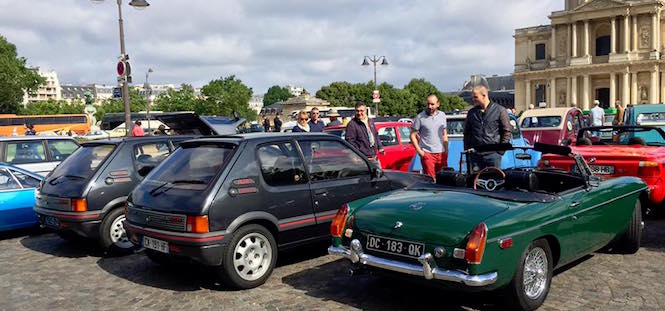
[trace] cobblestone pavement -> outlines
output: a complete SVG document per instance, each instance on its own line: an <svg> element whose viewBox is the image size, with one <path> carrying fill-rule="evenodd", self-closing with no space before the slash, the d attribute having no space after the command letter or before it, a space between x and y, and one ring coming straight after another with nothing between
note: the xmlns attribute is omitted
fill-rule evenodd
<svg viewBox="0 0 665 311"><path fill-rule="evenodd" d="M265 285L255 289L243 291L232 291L219 284L212 269L190 265L167 268L154 264L142 253L112 258L106 257L90 242L69 243L50 233L0 238L0 310L279 310L339 310L356 309L379 310L404 309L444 309L449 310L500 309L498 296L489 294L474 295L449 292L423 282L403 281L369 275L349 276L343 262L325 254L326 245L322 244L280 254L279 266ZM665 220L648 220L641 250L635 255L593 254L557 272L553 280L551 290L542 310L665 310Z"/></svg>

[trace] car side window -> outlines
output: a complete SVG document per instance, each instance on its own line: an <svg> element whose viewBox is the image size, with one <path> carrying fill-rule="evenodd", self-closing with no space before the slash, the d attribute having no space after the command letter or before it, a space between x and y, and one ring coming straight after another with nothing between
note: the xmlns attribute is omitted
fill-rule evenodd
<svg viewBox="0 0 665 311"><path fill-rule="evenodd" d="M10 142L6 143L5 152L6 158L6 162L13 164L20 164L31 163L46 162L46 155L45 150L43 144L41 140L36 140L34 141L22 141Z"/></svg>
<svg viewBox="0 0 665 311"><path fill-rule="evenodd" d="M0 191L18 189L22 188L21 187L16 181L10 173L5 169L0 169Z"/></svg>
<svg viewBox="0 0 665 311"><path fill-rule="evenodd" d="M380 128L378 131L379 139L380 139L383 146L391 146L398 145L397 136L396 131L394 127L383 127L385 128Z"/></svg>
<svg viewBox="0 0 665 311"><path fill-rule="evenodd" d="M399 126L398 129L400 133L400 143L403 144L410 144L411 142L410 136L411 132L410 127L406 126Z"/></svg>
<svg viewBox="0 0 665 311"><path fill-rule="evenodd" d="M47 140L47 145L53 161L62 161L74 152L79 146L72 141L68 140Z"/></svg>
<svg viewBox="0 0 665 311"><path fill-rule="evenodd" d="M134 150L134 154L136 161L140 164L155 165L159 163L165 159L169 155L170 151L168 141L159 141L136 145Z"/></svg>
<svg viewBox="0 0 665 311"><path fill-rule="evenodd" d="M299 155L297 150L292 143L272 143L274 144L263 145L258 148L257 153L263 178L268 185L273 186L287 186L307 183L304 165Z"/></svg>
<svg viewBox="0 0 665 311"><path fill-rule="evenodd" d="M364 175L369 175L369 168L364 159L340 142L324 140L322 141L300 141L300 143L310 175L311 181L320 181L340 179Z"/></svg>
<svg viewBox="0 0 665 311"><path fill-rule="evenodd" d="M40 183L40 180L31 176L22 173L17 171L12 171L12 173L16 178L22 186L24 188L38 188Z"/></svg>

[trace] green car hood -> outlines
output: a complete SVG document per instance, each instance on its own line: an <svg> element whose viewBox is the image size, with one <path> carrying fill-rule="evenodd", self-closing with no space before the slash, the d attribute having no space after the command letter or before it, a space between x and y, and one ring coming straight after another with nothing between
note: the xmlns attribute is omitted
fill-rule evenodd
<svg viewBox="0 0 665 311"><path fill-rule="evenodd" d="M354 211L354 229L361 232L412 241L417 241L445 246L458 246L463 242L473 228L486 219L509 208L507 202L469 193L450 191L402 190L398 191L370 202ZM402 227L396 229L395 225L398 221L402 223Z"/></svg>

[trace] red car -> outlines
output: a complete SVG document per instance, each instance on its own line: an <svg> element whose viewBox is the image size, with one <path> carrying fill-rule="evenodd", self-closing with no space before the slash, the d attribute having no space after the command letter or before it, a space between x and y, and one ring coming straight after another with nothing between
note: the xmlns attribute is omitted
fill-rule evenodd
<svg viewBox="0 0 665 311"><path fill-rule="evenodd" d="M383 169L389 169L407 172L411 159L415 154L415 150L410 139L411 124L404 122L376 122L375 124L381 141L384 147L384 152L378 155L379 160ZM332 126L324 129L324 132L344 138L346 126Z"/></svg>
<svg viewBox="0 0 665 311"><path fill-rule="evenodd" d="M665 186L663 182L665 178L665 133L661 128L645 126L605 126L584 128L578 133L576 146L571 146L572 151L580 154L586 159L593 174L606 178L613 178L623 176L633 176L641 178L649 187L649 199L654 205L659 204L665 199ZM554 168L569 171L574 167L573 160L567 157L550 154L544 154L539 163L539 168Z"/></svg>
<svg viewBox="0 0 665 311"><path fill-rule="evenodd" d="M582 110L574 108L555 108L533 109L524 111L519 120L523 136L532 144L539 142L542 143L558 145L563 144L567 145L575 143L577 133L584 125L584 116Z"/></svg>

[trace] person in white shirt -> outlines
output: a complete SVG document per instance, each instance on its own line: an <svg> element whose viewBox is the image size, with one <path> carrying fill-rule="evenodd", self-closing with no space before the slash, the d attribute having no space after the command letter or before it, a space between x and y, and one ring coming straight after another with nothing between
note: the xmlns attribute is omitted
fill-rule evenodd
<svg viewBox="0 0 665 311"><path fill-rule="evenodd" d="M604 109L600 107L600 103L598 100L594 100L594 108L591 109L591 116L592 126L603 126L603 123L605 115L604 113Z"/></svg>

